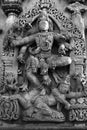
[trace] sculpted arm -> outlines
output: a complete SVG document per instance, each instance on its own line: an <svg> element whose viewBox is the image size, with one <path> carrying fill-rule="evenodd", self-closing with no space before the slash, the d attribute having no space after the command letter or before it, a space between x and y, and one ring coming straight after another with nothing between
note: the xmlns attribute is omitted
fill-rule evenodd
<svg viewBox="0 0 87 130"><path fill-rule="evenodd" d="M69 99L73 98L77 98L84 97L85 96L84 92L71 92L68 94L66 94L66 98L71 98Z"/></svg>
<svg viewBox="0 0 87 130"><path fill-rule="evenodd" d="M14 45L12 46L22 46L30 44L31 45L35 40L35 36L37 35L30 35L32 36L28 36L24 38L21 38L17 40L13 40L12 44Z"/></svg>
<svg viewBox="0 0 87 130"><path fill-rule="evenodd" d="M54 31L53 35L54 39L58 42L60 43L62 40L62 42L66 40L66 39L62 34L56 33Z"/></svg>

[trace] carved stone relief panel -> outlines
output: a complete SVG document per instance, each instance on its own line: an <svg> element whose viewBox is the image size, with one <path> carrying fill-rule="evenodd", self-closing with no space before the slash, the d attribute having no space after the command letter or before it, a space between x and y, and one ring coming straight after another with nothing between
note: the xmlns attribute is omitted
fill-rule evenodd
<svg viewBox="0 0 87 130"><path fill-rule="evenodd" d="M62 128L68 126L65 128L73 128L80 125L86 127L87 115L87 77L86 72L87 68L86 63L86 42L85 25L84 21L87 8L85 1L78 1L70 0L66 2L61 2L57 0L53 1L53 0L24 1L19 0L4 0L4 2L2 1L1 7L4 12L7 16L6 29L3 35L1 54L0 73L0 113L1 127L7 126L9 123L9 128L12 124L16 125L15 129L21 127L23 123L27 128L31 122L39 123L41 130L41 123L48 125L48 123L52 123L56 126ZM63 10L59 8L60 7L64 6ZM33 4L33 6L30 8L30 4ZM83 15L83 10L84 12L84 18Z"/></svg>

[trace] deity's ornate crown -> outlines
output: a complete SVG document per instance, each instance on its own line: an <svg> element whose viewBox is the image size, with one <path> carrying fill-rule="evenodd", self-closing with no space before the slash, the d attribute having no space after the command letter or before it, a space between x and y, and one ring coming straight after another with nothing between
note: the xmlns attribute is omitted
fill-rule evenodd
<svg viewBox="0 0 87 130"><path fill-rule="evenodd" d="M40 13L39 17L39 21L43 19L49 21L49 18L46 10L42 10Z"/></svg>
<svg viewBox="0 0 87 130"><path fill-rule="evenodd" d="M49 8L53 6L54 4L55 3L50 0L40 0L39 3L39 7L42 8Z"/></svg>

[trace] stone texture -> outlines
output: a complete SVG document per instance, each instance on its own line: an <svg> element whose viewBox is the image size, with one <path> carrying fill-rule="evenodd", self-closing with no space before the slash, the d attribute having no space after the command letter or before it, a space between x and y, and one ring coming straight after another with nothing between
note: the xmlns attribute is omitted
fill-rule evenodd
<svg viewBox="0 0 87 130"><path fill-rule="evenodd" d="M52 0L51 4L55 1L55 5L47 9L49 16L46 15L50 22L51 31L45 30L48 31L43 33L41 32L37 33L39 24L38 26L37 18L39 22L39 18L35 16L37 16L41 17L40 10L44 9L33 5L39 2L39 0L22 0L22 6L23 12L19 15L18 19L21 25L14 25L18 27L16 33L12 32L15 28L13 25L12 31L6 23L7 17L2 10L0 6L0 95L0 121L1 119L0 125L0 129L20 129L39 130L37 129L44 130L48 130L52 129L54 130L67 129L65 130L72 129L86 129L87 125L86 121L87 115L87 102L86 104L87 96L87 78L86 74L87 70L87 59L86 61L87 54L86 49L87 51L87 30L86 32L87 24L87 11L85 10L85 13L80 14L80 19L83 25L78 24L76 19L72 19L71 14L66 8L69 7L71 3L76 1L71 0ZM37 43L38 48L32 49L32 55L27 60L28 54L25 52L30 49L28 45L31 41L28 36L28 43L25 36L31 35L30 38L35 39L36 45ZM36 84L32 86L32 79L33 75L32 73L28 73L30 68L30 63L32 63L31 68L35 71L33 67L35 67L39 61L41 66L38 68L42 70L42 75L37 72L34 78L33 78ZM52 53L46 52L42 54L42 52L37 56L33 58L33 52L36 51L36 52L40 49L47 51L49 46L53 52ZM84 7L86 9L87 4L86 1L77 0L77 2L81 2L84 6L83 5L81 11ZM44 43L47 39L51 44L45 47ZM45 89L40 88L41 87L41 81L45 87ZM45 58L38 60L38 57L40 58L40 55ZM39 76L40 83L35 79ZM23 31L21 35L20 27L22 27ZM24 59L20 56L23 54L25 55ZM8 46L5 48L6 43L4 42L8 42ZM14 41L14 35L18 39ZM33 32L37 34L37 36L33 35L32 36ZM54 50L52 50L51 43L54 47ZM44 3L50 1L48 0L44 0ZM32 13L28 12L28 11L33 9ZM33 23L27 23L32 21L30 20L33 19ZM62 37L56 33L61 33ZM66 37L66 42L65 42L63 37ZM13 41L9 44L9 39ZM53 37L54 38L55 46L53 43ZM61 40L63 44L64 43L62 48L61 44ZM60 42L57 47L56 45L59 41ZM54 27L52 31L52 23ZM28 28L24 28L26 24ZM52 80L52 84L50 84L50 80ZM49 104L53 104L52 108ZM58 70L54 68L59 67ZM37 89L33 88L39 86ZM83 28L81 33L81 27ZM40 46L40 40L42 44ZM27 68L27 74L25 72ZM22 92L18 91L22 89ZM55 104L56 101L59 104ZM31 19L26 18L27 16ZM42 24L41 25L44 29L44 27ZM47 72L49 68L49 73ZM43 17L45 17L42 13ZM55 89L55 85L57 86ZM31 87L30 89L27 87ZM20 45L23 44L23 46Z"/></svg>

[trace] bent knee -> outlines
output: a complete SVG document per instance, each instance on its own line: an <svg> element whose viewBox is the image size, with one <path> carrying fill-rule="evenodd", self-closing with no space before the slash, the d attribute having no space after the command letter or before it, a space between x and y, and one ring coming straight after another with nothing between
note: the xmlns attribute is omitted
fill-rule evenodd
<svg viewBox="0 0 87 130"><path fill-rule="evenodd" d="M72 62L72 60L69 56L68 61L68 63L71 64Z"/></svg>

